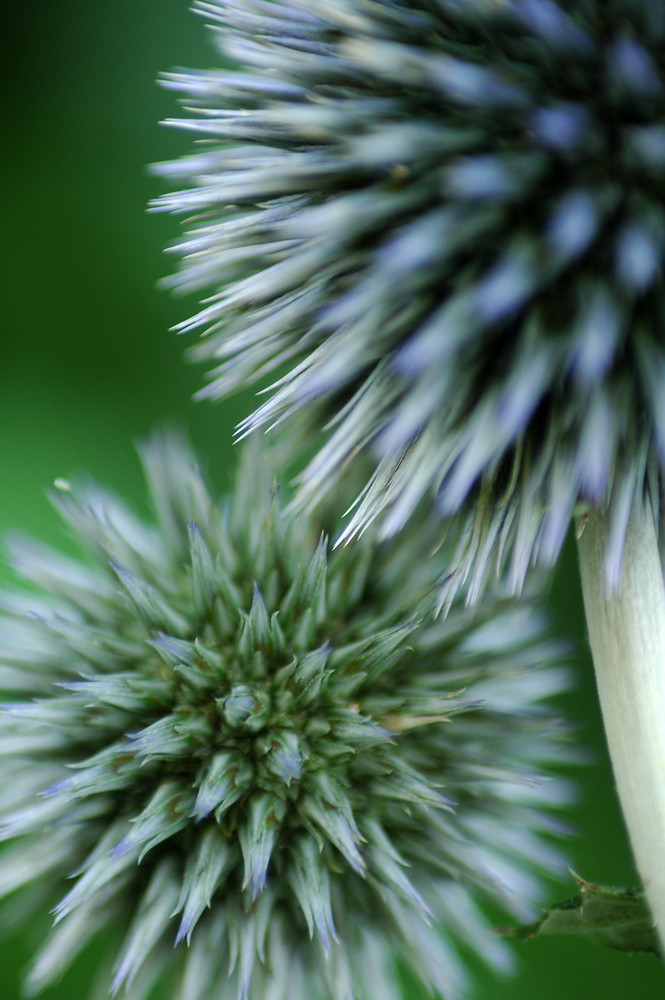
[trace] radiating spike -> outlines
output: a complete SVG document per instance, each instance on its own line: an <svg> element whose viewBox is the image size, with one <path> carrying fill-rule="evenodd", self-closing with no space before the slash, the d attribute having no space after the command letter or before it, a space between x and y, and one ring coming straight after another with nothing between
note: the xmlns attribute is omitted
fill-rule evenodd
<svg viewBox="0 0 665 1000"><path fill-rule="evenodd" d="M215 825L203 832L196 851L191 853L186 866L179 898L173 914L183 912L176 938L176 945L186 938L188 946L194 928L205 909L209 908L214 894L235 862L234 852Z"/></svg>
<svg viewBox="0 0 665 1000"><path fill-rule="evenodd" d="M177 901L179 888L177 875L172 863L168 861L158 865L138 906L134 920L130 927L117 962L111 992L115 996L123 985L130 986L141 966L149 959L151 951L164 935L168 927Z"/></svg>
<svg viewBox="0 0 665 1000"><path fill-rule="evenodd" d="M272 852L276 842L285 809L283 803L269 795L255 794L249 801L246 822L239 828L238 837L244 860L244 872L243 889L249 887L252 901L266 888L267 874Z"/></svg>

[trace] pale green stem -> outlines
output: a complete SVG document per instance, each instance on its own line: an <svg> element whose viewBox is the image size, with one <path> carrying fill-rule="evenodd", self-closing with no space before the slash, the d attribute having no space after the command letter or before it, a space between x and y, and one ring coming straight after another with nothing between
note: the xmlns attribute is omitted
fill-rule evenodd
<svg viewBox="0 0 665 1000"><path fill-rule="evenodd" d="M606 584L605 563L609 530L607 512L592 509L581 529L578 545L585 610L601 708L616 784L637 867L652 911L661 942L665 942L665 591L653 518L649 504L637 503L628 526L619 588L609 589Z"/></svg>

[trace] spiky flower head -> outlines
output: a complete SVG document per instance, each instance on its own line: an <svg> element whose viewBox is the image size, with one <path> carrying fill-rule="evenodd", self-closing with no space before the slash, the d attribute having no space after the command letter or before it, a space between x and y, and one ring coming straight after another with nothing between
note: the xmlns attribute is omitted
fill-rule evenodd
<svg viewBox="0 0 665 1000"><path fill-rule="evenodd" d="M160 207L194 216L193 227L175 251L184 257L176 288L213 290L205 309L182 327L206 333L194 355L216 364L203 396L218 397L251 380L278 373L268 400L243 424L243 431L302 415L310 427L330 421L327 439L302 475L301 503L313 502L360 451L372 452L375 470L344 533L348 539L381 513L386 535L401 528L422 499L433 496L444 515L460 515L467 530L451 592L473 571L470 598L478 597L493 564L509 563L512 588L520 590L530 562L553 563L578 501L611 506L613 523L606 573L616 580L631 498L649 482L656 501L665 469L665 289L665 4L660 0L296 0L287 3L230 0L195 4L215 25L215 42L238 70L170 73L165 85L183 92L198 118L177 122L208 140L197 155L160 169L192 188L162 199Z"/></svg>
<svg viewBox="0 0 665 1000"><path fill-rule="evenodd" d="M445 621L434 619L413 548L378 549L368 541L331 555L314 519L284 515L261 457L246 461L230 501L214 501L186 444L163 436L141 450L157 522L147 525L100 487L61 484L54 500L85 557L81 563L25 541L13 545L13 563L32 591L3 597L1 687L10 695L0 714L1 839L15 841L0 857L1 895L23 886L23 914L54 908L56 926L37 956L27 982L32 992L53 981L92 937L122 928L127 934L114 955L111 990L142 1000L161 975L165 996L190 1000L225 998L397 998L400 994L394 961L401 958L419 979L451 998L466 981L458 944L502 969L509 960L503 945L488 935L480 904L484 898L519 913L537 894L536 868L552 871L561 861L548 836L561 830L549 807L564 804L568 790L561 778L540 782L540 769L565 758L560 728L546 701L567 684L556 650L530 615L497 602L472 619L458 606Z"/></svg>

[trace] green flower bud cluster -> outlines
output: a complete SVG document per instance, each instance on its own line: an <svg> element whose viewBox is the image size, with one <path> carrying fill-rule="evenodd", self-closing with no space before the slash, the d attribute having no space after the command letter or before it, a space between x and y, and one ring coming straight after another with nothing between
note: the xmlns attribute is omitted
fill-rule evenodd
<svg viewBox="0 0 665 1000"><path fill-rule="evenodd" d="M474 616L458 602L445 620L434 617L429 558L414 558L413 539L385 549L367 535L350 549L330 552L321 521L284 512L265 455L247 452L230 500L214 499L189 448L181 439L164 434L141 449L155 521L148 524L95 484L59 483L53 499L83 553L80 562L23 539L12 544L14 568L28 587L2 597L0 685L6 696L0 715L1 839L11 842L0 857L0 894L21 888L22 911L32 917L54 906L55 924L28 973L32 992L55 980L91 939L122 929L124 941L108 949L113 991L144 1000L157 980L173 1000L318 998L395 1000L401 995L395 962L401 959L422 983L452 998L467 980L459 948L472 950L500 970L511 963L505 944L488 934L482 901L497 903L518 919L528 919L540 885L534 870L558 871L562 860L549 838L564 832L553 811L570 797L564 780L541 781L541 771L569 758L564 729L547 703L568 685L560 649L545 637L540 621L495 599Z"/></svg>

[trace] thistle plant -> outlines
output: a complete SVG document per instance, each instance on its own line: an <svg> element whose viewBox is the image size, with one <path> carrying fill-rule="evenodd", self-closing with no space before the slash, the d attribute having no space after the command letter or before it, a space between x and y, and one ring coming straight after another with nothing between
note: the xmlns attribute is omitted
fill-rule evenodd
<svg viewBox="0 0 665 1000"><path fill-rule="evenodd" d="M457 520L459 545L442 587L441 600L447 609L463 584L468 602L476 603L494 571L505 571L510 589L519 594L531 566L556 563L572 517L577 515L582 584L601 701L617 782L637 861L662 936L665 931L665 678L665 598L657 540L665 465L665 289L665 4L660 0L304 0L229 2L197 3L211 21L222 57L238 69L169 74L164 84L182 93L197 116L175 123L205 138L201 151L160 171L187 186L157 206L195 219L175 251L183 260L174 287L211 293L202 310L181 328L203 332L194 356L215 364L203 396L217 398L253 380L273 379L268 397L239 431L284 424L299 447L320 431L318 451L300 475L299 501L306 510L364 454L374 463L340 539L358 538L377 517L384 537L396 534L427 501L446 526Z"/></svg>
<svg viewBox="0 0 665 1000"><path fill-rule="evenodd" d="M540 775L568 757L562 725L548 702L568 685L560 654L530 610L493 597L474 615L458 600L445 620L433 615L432 562L414 556L420 542L407 534L386 548L367 536L356 545L331 553L319 517L285 513L264 454L248 452L229 499L215 500L186 442L162 434L141 449L155 523L144 523L116 497L94 484L59 482L52 498L82 555L79 561L25 539L12 542L12 563L25 588L3 595L0 738L3 772L0 838L13 842L0 856L1 896L22 887L23 913L33 916L54 906L55 922L27 978L30 993L54 981L90 939L122 926L127 934L113 956L112 991L143 1000L161 976L165 996L193 1000L217 996L245 998L327 997L342 1000L400 997L395 955L422 983L452 998L467 981L459 946L504 970L511 960L503 942L489 935L483 905L489 901L520 917L539 894L537 871L558 871L562 859L549 839L564 832L554 810L570 797L566 781Z"/></svg>

